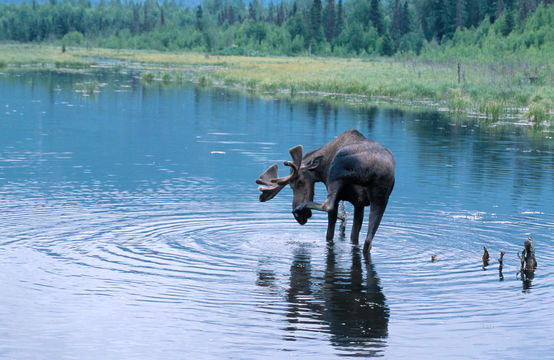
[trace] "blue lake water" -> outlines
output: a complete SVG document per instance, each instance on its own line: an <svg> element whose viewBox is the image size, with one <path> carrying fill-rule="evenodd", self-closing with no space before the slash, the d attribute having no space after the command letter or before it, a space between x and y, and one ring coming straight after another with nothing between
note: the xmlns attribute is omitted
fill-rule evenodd
<svg viewBox="0 0 554 360"><path fill-rule="evenodd" d="M355 109L322 103L256 98L223 89L143 84L133 73L70 74L50 72L1 73L0 79L0 358L23 359L201 359L322 358L369 356L392 358L550 358L554 352L554 143L552 132L458 120L441 113L376 108ZM303 143L305 151L317 148L351 127L390 148L396 157L396 184L367 262L348 240L337 239L332 247L325 244L326 214L316 213L304 227L297 224L291 213L292 192L287 188L268 203L259 203L256 179L270 164L288 159L288 148ZM516 255L529 235L534 238L538 267L532 280L516 277L520 265ZM97 80L99 92L90 97L76 91ZM490 265L484 268L481 258L483 245L492 253ZM501 250L506 251L503 273L499 275L497 258ZM317 186L316 201L325 199L325 187Z"/></svg>

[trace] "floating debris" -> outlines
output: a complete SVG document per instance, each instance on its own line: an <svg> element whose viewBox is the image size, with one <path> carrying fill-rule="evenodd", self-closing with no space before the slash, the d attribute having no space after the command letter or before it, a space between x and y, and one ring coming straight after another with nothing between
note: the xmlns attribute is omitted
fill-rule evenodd
<svg viewBox="0 0 554 360"><path fill-rule="evenodd" d="M339 228L339 233L341 238L344 238L347 219L347 213L345 209L345 203L343 200L340 206L340 211L337 217L339 218L341 222Z"/></svg>
<svg viewBox="0 0 554 360"><path fill-rule="evenodd" d="M432 255L431 258L431 262L436 262L438 260L437 255Z"/></svg>

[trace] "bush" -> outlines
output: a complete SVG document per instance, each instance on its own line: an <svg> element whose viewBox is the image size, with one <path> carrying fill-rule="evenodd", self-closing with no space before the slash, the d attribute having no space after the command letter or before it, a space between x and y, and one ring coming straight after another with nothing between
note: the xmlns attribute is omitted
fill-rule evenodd
<svg viewBox="0 0 554 360"><path fill-rule="evenodd" d="M76 31L72 31L68 33L62 38L62 43L67 46L80 46L84 41L84 37L80 32Z"/></svg>

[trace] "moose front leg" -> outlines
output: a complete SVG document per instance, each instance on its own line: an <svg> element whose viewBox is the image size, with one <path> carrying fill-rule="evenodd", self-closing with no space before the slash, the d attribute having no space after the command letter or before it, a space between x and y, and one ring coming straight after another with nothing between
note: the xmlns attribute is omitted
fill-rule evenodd
<svg viewBox="0 0 554 360"><path fill-rule="evenodd" d="M338 208L336 205L334 210L328 212L328 226L326 234L326 240L331 243L334 237L336 223L338 215Z"/></svg>

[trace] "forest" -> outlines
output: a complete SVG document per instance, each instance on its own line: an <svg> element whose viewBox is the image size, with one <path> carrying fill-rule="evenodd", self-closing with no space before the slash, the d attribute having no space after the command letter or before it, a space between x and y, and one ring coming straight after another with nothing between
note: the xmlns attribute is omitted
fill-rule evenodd
<svg viewBox="0 0 554 360"><path fill-rule="evenodd" d="M271 1L207 0L198 5L189 5L177 0L147 0L139 2L128 0L101 0L93 4L90 0L30 0L21 3L0 5L0 41L11 41L25 43L62 43L68 46L102 47L116 49L152 49L162 51L188 50L223 55L311 55L339 57L406 54L437 54L433 49L441 48L440 55L454 51L458 55L471 55L473 48L483 49L490 46L496 56L506 53L536 54L547 60L554 52L554 0L310 0Z"/></svg>

